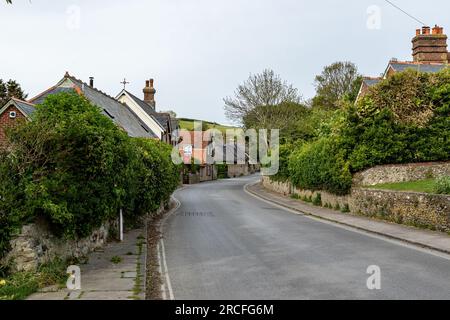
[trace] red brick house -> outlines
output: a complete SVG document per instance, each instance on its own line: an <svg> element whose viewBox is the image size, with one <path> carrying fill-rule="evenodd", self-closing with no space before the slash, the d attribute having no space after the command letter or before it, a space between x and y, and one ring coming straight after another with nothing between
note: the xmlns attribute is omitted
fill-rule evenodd
<svg viewBox="0 0 450 320"><path fill-rule="evenodd" d="M415 37L412 40L412 53L413 61L399 61L395 59L390 60L384 72L383 76L379 77L364 77L356 101L362 98L367 92L370 87L375 85L384 79L386 79L396 73L411 69L417 70L423 72L435 73L449 67L450 57L450 53L447 49L447 37L444 33L444 29L436 25L434 28L432 28L425 26L421 29L417 29Z"/></svg>
<svg viewBox="0 0 450 320"><path fill-rule="evenodd" d="M25 121L29 121L31 115L35 109L34 105L28 102L24 101L15 98L11 98L0 110L0 145L4 145L6 141L6 132L7 128L13 127L21 122Z"/></svg>

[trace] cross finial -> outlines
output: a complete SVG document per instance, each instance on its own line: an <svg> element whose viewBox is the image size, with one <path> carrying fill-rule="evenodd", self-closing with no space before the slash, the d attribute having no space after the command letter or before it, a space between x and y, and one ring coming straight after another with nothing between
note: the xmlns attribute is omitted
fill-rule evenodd
<svg viewBox="0 0 450 320"><path fill-rule="evenodd" d="M124 88L124 91L126 89L126 85L130 83L128 82L127 81L125 77L122 82L119 83L123 84Z"/></svg>

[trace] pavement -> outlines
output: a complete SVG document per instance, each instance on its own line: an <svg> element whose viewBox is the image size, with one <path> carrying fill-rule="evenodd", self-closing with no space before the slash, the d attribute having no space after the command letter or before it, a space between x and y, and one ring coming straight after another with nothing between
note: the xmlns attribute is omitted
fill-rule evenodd
<svg viewBox="0 0 450 320"><path fill-rule="evenodd" d="M146 246L145 233L144 229L137 229L124 233L124 242L110 242L102 249L89 254L87 263L80 265L81 273L81 289L72 291L55 287L48 287L28 297L28 300L136 300L145 299L145 266ZM121 259L119 263L112 263L112 257Z"/></svg>
<svg viewBox="0 0 450 320"><path fill-rule="evenodd" d="M366 232L362 227L350 226L351 219L334 222L329 216L317 218L308 213L312 208L293 209L269 201L244 190L245 186L258 181L260 176L246 177L208 182L190 186L176 192L174 196L181 205L168 216L163 226L163 248L164 280L172 299L232 299L446 299L450 299L450 255L380 234L397 226L368 219L363 221L368 225L382 223L377 231ZM406 236L419 235L430 244L433 237L445 248L447 239L424 231L398 226ZM380 286L373 286L373 276L378 276ZM334 217L342 215L325 211ZM290 203L293 199L283 199ZM276 195L263 194L267 197Z"/></svg>

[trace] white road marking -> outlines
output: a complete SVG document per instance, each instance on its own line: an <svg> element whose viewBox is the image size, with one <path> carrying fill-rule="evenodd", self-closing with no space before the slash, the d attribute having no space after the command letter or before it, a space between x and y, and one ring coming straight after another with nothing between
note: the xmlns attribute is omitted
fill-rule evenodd
<svg viewBox="0 0 450 320"><path fill-rule="evenodd" d="M163 231L165 223L168 217L172 215L181 205L180 201L174 197L174 194L171 198L176 202L176 206L167 213L160 223L159 230L160 228L161 237L158 246L159 250L158 251L158 256L160 268L162 276L164 273L165 283L163 284L164 288L163 295L163 299L165 300L167 299L167 295L166 291L168 291L168 295L170 300L175 300L174 294L172 288L166 259L164 241L163 239L164 235ZM181 191L187 187L183 187L179 189L174 193Z"/></svg>
<svg viewBox="0 0 450 320"><path fill-rule="evenodd" d="M259 181L251 182L244 185L243 190L249 195L259 200L294 214L302 216L306 218L336 227L367 236L388 242L394 244L418 251L429 254L448 260L450 260L450 255L430 248L421 247L421 246L406 242L399 239L395 239L372 232L368 230L364 230L337 222L335 222L300 212L267 200L262 197L255 194L246 189L250 186L259 183Z"/></svg>

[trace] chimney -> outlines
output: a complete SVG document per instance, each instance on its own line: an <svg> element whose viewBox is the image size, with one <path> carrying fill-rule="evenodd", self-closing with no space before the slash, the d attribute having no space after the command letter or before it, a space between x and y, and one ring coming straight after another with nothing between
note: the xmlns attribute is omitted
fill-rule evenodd
<svg viewBox="0 0 450 320"><path fill-rule="evenodd" d="M413 47L413 62L432 63L449 63L448 57L449 55L447 49L447 37L444 33L444 29L436 25L432 30L430 27L425 26L420 29L416 29L416 36L412 39Z"/></svg>
<svg viewBox="0 0 450 320"><path fill-rule="evenodd" d="M89 77L89 85L90 87L94 87L94 77Z"/></svg>
<svg viewBox="0 0 450 320"><path fill-rule="evenodd" d="M143 90L144 96L144 102L145 102L150 105L154 110L156 106L155 97L156 90L154 88L154 80L152 79L148 80L146 80L146 84Z"/></svg>

